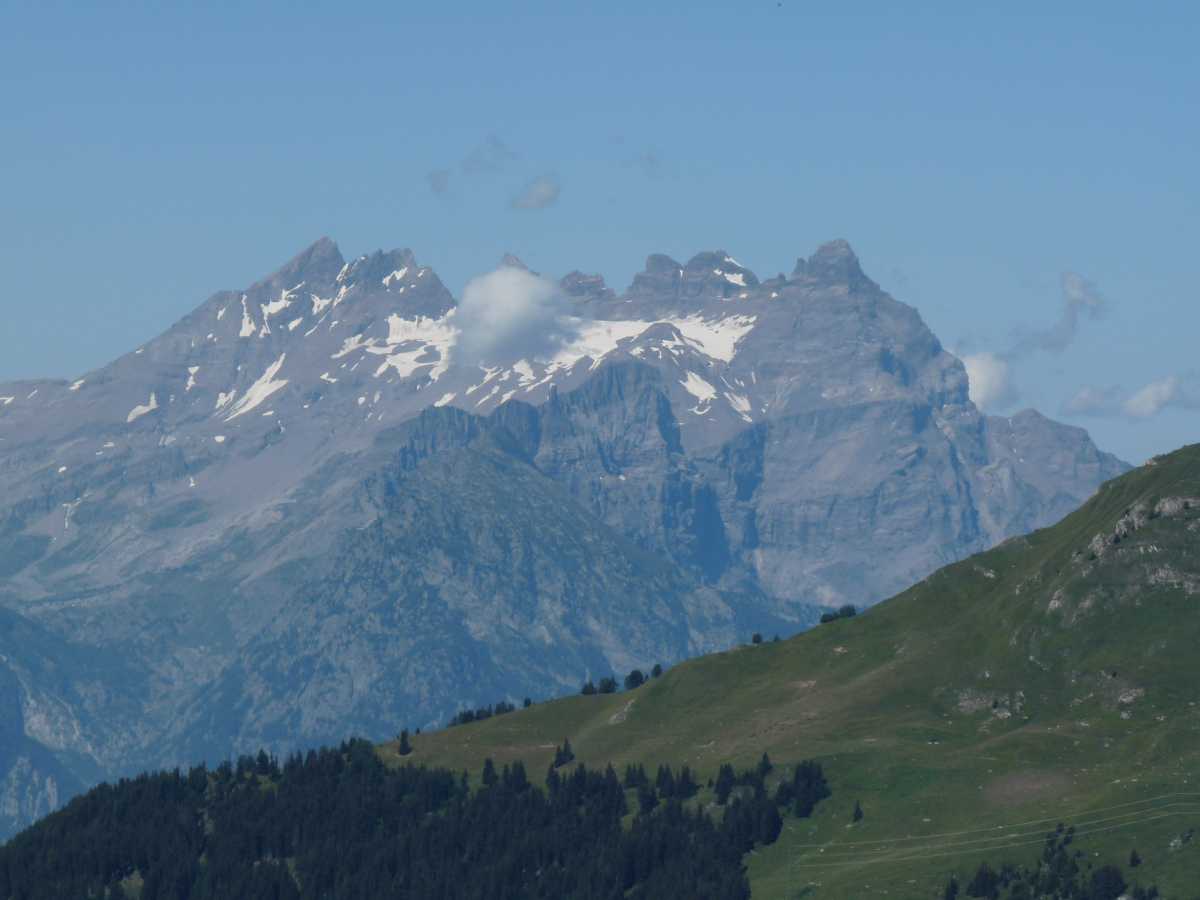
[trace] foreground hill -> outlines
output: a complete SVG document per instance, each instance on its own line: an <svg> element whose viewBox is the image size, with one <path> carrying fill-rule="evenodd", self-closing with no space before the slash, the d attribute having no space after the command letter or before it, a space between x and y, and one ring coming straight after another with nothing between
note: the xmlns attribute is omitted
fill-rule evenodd
<svg viewBox="0 0 1200 900"><path fill-rule="evenodd" d="M553 284L509 262L496 276L512 288L555 296L554 343L473 351L466 306L406 249L346 260L324 239L254 286L216 294L163 334L109 365L71 380L0 385L0 663L0 834L9 833L100 777L267 747L280 753L358 733L377 739L442 721L459 705L562 694L590 673L674 661L728 647L753 630L791 634L813 623L824 605L876 602L942 565L1064 515L1125 466L1094 446L1087 434L1028 411L1009 418L984 417L970 400L965 371L916 314L869 279L844 241L823 246L784 276L762 280L723 252L700 253L685 264L656 254L623 294L576 272Z"/></svg>
<svg viewBox="0 0 1200 900"><path fill-rule="evenodd" d="M830 777L834 797L807 823L788 822L779 841L748 860L755 897L934 897L956 871L965 885L979 862L1033 862L1047 832L1060 821L1077 827L1076 843L1092 860L1125 863L1135 846L1144 861L1136 873L1144 885L1156 880L1166 896L1191 898L1200 884L1200 784L1200 445L1183 449L1106 484L1094 499L1060 523L949 567L858 618L834 621L789 641L751 646L686 662L633 692L573 698L415 738L412 759L474 769L487 756L499 762L523 759L533 772L542 770L565 737L587 765L685 763L709 777L726 761L749 766L766 750L775 761L817 757ZM854 801L862 803L863 819L853 823Z"/></svg>
<svg viewBox="0 0 1200 900"><path fill-rule="evenodd" d="M1058 524L946 568L862 616L837 619L789 641L769 641L692 660L625 692L569 697L377 747L354 743L278 765L263 755L228 766L151 777L93 790L0 849L0 878L15 897L37 897L113 889L109 896L153 897L304 896L496 896L499 883L508 896L745 897L737 849L742 847L754 898L938 898L955 877L965 896L1028 898L1027 884L1060 881L1053 896L1113 900L1118 896L1192 898L1200 881L1200 792L1195 783L1200 754L1200 449L1200 444L1159 459L1105 485L1093 500Z"/></svg>

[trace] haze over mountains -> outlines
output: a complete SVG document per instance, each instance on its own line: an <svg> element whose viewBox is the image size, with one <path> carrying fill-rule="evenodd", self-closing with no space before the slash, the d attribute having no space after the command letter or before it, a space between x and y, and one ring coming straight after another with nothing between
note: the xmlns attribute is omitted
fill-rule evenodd
<svg viewBox="0 0 1200 900"><path fill-rule="evenodd" d="M1063 516L1127 466L1094 446L1087 434L1028 411L1007 419L983 416L970 401L966 373L917 315L869 280L845 242L826 244L784 276L761 280L721 250L682 263L655 255L623 294L578 271L553 284L511 260L456 299L407 249L346 260L326 238L247 290L218 293L160 337L104 368L71 381L0 384L0 673L6 705L0 723L1 817L8 831L51 809L79 787L113 773L272 746L278 749L438 722L457 706L574 690L582 678L722 648L752 630L795 631L811 623L823 605L874 603L943 565Z"/></svg>

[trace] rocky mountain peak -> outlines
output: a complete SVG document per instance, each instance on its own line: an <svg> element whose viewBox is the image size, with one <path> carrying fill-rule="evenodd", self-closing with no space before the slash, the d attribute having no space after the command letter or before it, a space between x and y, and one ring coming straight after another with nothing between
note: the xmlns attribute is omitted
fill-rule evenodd
<svg viewBox="0 0 1200 900"><path fill-rule="evenodd" d="M723 299L744 295L760 286L756 275L723 250L699 252L684 265L668 256L655 254L648 257L643 271L635 276L628 294L637 297Z"/></svg>
<svg viewBox="0 0 1200 900"><path fill-rule="evenodd" d="M793 279L805 279L828 285L843 285L851 289L876 285L864 273L856 255L848 242L842 238L822 244L807 260L799 258L793 273Z"/></svg>
<svg viewBox="0 0 1200 900"><path fill-rule="evenodd" d="M684 273L683 267L679 262L664 254L652 254L647 257L643 271L635 275L628 293L639 295L666 294L673 296L678 294Z"/></svg>
<svg viewBox="0 0 1200 900"><path fill-rule="evenodd" d="M251 286L247 292L254 292L259 289L275 290L281 285L289 287L300 282L307 282L317 284L327 284L332 282L342 268L345 262L336 243L328 237L322 237L295 256L269 277Z"/></svg>
<svg viewBox="0 0 1200 900"><path fill-rule="evenodd" d="M527 265L518 257L511 253L505 253L499 264L499 268L513 268L525 271L531 271Z"/></svg>
<svg viewBox="0 0 1200 900"><path fill-rule="evenodd" d="M734 296L754 289L760 284L756 275L723 250L699 252L690 260L685 268L685 293L712 295L723 297Z"/></svg>
<svg viewBox="0 0 1200 900"><path fill-rule="evenodd" d="M380 307L379 312L400 314L405 316L441 317L455 305L455 300L431 268L421 265L410 248L402 248L389 251L377 251L346 264L338 274L332 300L335 308L345 303L351 306L360 305L364 299L372 301L371 305Z"/></svg>
<svg viewBox="0 0 1200 900"><path fill-rule="evenodd" d="M560 280L560 287L567 296L583 302L612 300L615 296L614 292L608 287L602 275L585 273L576 270L569 273Z"/></svg>

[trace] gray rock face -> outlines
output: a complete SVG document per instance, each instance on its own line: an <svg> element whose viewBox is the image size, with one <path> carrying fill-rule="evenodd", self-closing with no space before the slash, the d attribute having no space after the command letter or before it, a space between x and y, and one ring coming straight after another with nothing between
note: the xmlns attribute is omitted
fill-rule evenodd
<svg viewBox="0 0 1200 900"><path fill-rule="evenodd" d="M218 293L157 339L81 379L0 384L0 832L9 833L102 776L272 746L275 750L441 722L456 706L572 691L581 680L725 647L753 631L793 631L811 624L823 605L876 602L946 563L1063 516L1125 465L1096 449L1086 434L1028 411L1007 419L983 417L968 399L966 373L911 310L869 280L845 241L823 246L786 277L761 280L721 250L682 263L656 255L620 296L598 276L573 272L560 283L569 337L553 354L480 367L457 357L456 299L408 249L344 260L333 243L322 239L268 278L242 291Z"/></svg>

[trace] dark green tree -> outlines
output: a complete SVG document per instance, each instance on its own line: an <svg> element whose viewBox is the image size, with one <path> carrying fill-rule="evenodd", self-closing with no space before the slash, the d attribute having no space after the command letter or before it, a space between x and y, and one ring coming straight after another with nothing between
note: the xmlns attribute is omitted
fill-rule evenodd
<svg viewBox="0 0 1200 900"><path fill-rule="evenodd" d="M610 676L601 679L597 689L600 694L612 694L617 692L618 686L616 679Z"/></svg>
<svg viewBox="0 0 1200 900"><path fill-rule="evenodd" d="M991 866L984 862L979 867L966 889L968 896L975 898L989 898L993 900L999 896L1000 876Z"/></svg>
<svg viewBox="0 0 1200 900"><path fill-rule="evenodd" d="M400 734L399 741L398 751L401 756L406 756L412 753L413 749L410 743L409 733L408 729L403 729Z"/></svg>
<svg viewBox="0 0 1200 900"><path fill-rule="evenodd" d="M648 815L658 806L658 797L654 788L647 783L637 786L639 809L641 815Z"/></svg>
<svg viewBox="0 0 1200 900"><path fill-rule="evenodd" d="M663 673L663 668L660 663L656 663L652 669L651 674L652 678L659 678Z"/></svg>
<svg viewBox="0 0 1200 900"><path fill-rule="evenodd" d="M589 679L583 685L581 693L584 695L595 695L597 691L595 684Z"/></svg>
<svg viewBox="0 0 1200 900"><path fill-rule="evenodd" d="M564 739L563 745L556 748L553 765L554 768L558 768L571 762L575 759L575 755L568 739Z"/></svg>
<svg viewBox="0 0 1200 900"><path fill-rule="evenodd" d="M852 821L856 823L862 820L864 815L859 801L856 800L852 816Z"/></svg>
<svg viewBox="0 0 1200 900"><path fill-rule="evenodd" d="M1136 848L1131 851L1129 862L1129 868L1135 868L1141 865L1142 859Z"/></svg>
<svg viewBox="0 0 1200 900"><path fill-rule="evenodd" d="M752 644L758 645L763 643L763 637L761 633L755 632L752 636Z"/></svg>
<svg viewBox="0 0 1200 900"><path fill-rule="evenodd" d="M1127 884L1120 870L1112 865L1106 865L1093 872L1090 881L1090 900L1116 900L1126 892Z"/></svg>
<svg viewBox="0 0 1200 900"><path fill-rule="evenodd" d="M643 685L646 680L644 673L638 669L634 669L624 678L624 686L626 690L633 690Z"/></svg>
<svg viewBox="0 0 1200 900"><path fill-rule="evenodd" d="M722 764L719 770L717 778L715 782L714 789L718 804L725 805L736 783L736 777L732 766L728 764Z"/></svg>
<svg viewBox="0 0 1200 900"><path fill-rule="evenodd" d="M490 787L497 783L498 779L497 773L493 761L490 757L485 759L482 771L481 779L483 786Z"/></svg>
<svg viewBox="0 0 1200 900"><path fill-rule="evenodd" d="M756 772L760 780L765 778L773 769L773 765L767 752L764 752L756 768Z"/></svg>

